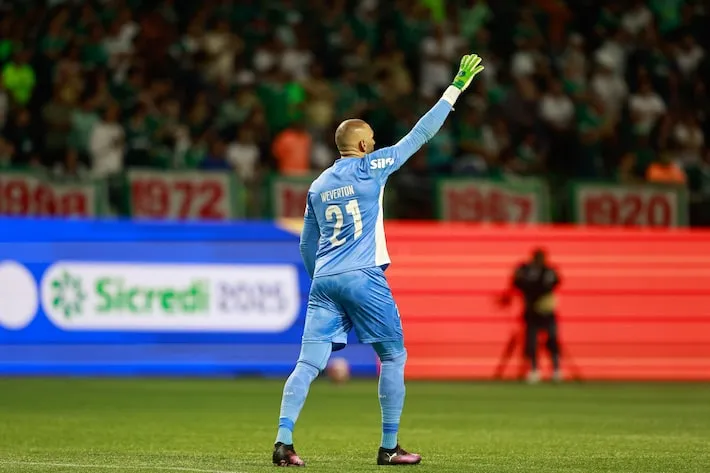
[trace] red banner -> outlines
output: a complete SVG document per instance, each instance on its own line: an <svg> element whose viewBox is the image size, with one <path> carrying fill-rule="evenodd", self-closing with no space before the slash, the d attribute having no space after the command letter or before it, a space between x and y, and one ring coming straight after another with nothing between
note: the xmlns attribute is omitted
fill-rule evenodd
<svg viewBox="0 0 710 473"><path fill-rule="evenodd" d="M0 173L0 214L18 216L54 216L71 217L75 216L84 217L97 216L101 214L105 196L102 186L91 182L74 182L53 180L41 173L9 172Z"/></svg>
<svg viewBox="0 0 710 473"><path fill-rule="evenodd" d="M454 221L467 221L479 223L508 223L525 224L548 221L546 190L543 184L537 181L527 180L516 182L504 182L468 179L443 179L438 182L437 196L439 204L438 214L440 219Z"/></svg>
<svg viewBox="0 0 710 473"><path fill-rule="evenodd" d="M272 213L273 218L280 219L303 218L305 209L307 196L310 185L315 177L296 178L294 177L273 177L271 181L270 190Z"/></svg>
<svg viewBox="0 0 710 473"><path fill-rule="evenodd" d="M521 301L508 308L501 308L497 303L498 297L509 285L515 266L530 257L533 249L541 245L547 249L551 263L559 272L562 282L557 292L559 331L563 347L562 368L565 375L596 379L710 380L710 233L694 231L647 231L601 228L500 227L492 229L464 224L441 223L433 224L389 222L386 226L389 252L393 263L386 273L401 314L409 356L407 377L426 379L460 379L491 378L501 370L504 378L516 377L525 366L522 360ZM550 364L543 342L540 346L541 365L547 373ZM514 350L507 359L504 354L509 342Z"/></svg>
<svg viewBox="0 0 710 473"><path fill-rule="evenodd" d="M135 218L195 220L226 220L240 215L238 203L238 191L235 175L223 172L179 172L140 170L132 170L127 173L128 189L131 216Z"/></svg>
<svg viewBox="0 0 710 473"><path fill-rule="evenodd" d="M687 225L687 201L684 189L672 187L642 186L623 186L588 184L577 184L574 190L576 221L586 225L673 227Z"/></svg>

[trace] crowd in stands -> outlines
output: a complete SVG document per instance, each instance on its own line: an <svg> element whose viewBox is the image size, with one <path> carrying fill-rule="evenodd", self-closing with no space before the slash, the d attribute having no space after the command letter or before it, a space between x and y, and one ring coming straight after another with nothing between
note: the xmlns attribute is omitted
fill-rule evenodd
<svg viewBox="0 0 710 473"><path fill-rule="evenodd" d="M231 170L256 189L268 172L299 176L328 167L336 156L332 138L335 125L343 118L361 117L371 122L379 146L396 142L449 84L462 53L474 52L483 57L486 69L437 136L401 171L393 183L403 202L401 217L431 217L428 188L433 176L542 176L557 185L571 179L687 184L695 201L710 198L710 5L702 0L464 0L443 2L444 12L413 0L94 0L0 1L0 167L44 167L59 176L110 178L129 166Z"/></svg>

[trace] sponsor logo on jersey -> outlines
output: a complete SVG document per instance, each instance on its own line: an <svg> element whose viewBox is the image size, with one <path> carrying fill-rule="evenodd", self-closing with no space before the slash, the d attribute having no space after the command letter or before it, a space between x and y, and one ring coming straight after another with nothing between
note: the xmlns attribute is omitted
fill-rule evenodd
<svg viewBox="0 0 710 473"><path fill-rule="evenodd" d="M392 158L378 158L380 159L375 159L370 162L370 166L372 170L381 169L383 169L389 166L394 164L394 159Z"/></svg>

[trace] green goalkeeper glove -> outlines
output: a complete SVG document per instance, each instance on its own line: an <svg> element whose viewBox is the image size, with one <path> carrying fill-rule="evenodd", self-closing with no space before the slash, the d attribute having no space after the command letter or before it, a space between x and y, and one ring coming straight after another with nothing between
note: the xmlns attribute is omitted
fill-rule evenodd
<svg viewBox="0 0 710 473"><path fill-rule="evenodd" d="M455 87L462 91L466 90L475 76L484 70L484 66L480 65L481 61L481 58L475 54L463 56L461 61L459 70L452 84Z"/></svg>

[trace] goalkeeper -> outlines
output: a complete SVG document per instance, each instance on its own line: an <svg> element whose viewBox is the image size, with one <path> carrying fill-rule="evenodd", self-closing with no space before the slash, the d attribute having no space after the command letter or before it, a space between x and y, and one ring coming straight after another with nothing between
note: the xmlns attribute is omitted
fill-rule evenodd
<svg viewBox="0 0 710 473"><path fill-rule="evenodd" d="M396 145L375 151L374 131L362 120L353 119L342 122L335 133L335 140L340 157L312 183L308 193L300 249L305 266L313 280L308 302L300 355L294 370L285 383L280 412L278 431L272 457L273 463L279 466L304 466L293 445L293 430L308 393L310 385L326 366L331 353L345 347L348 333L353 327L361 343L372 344L382 364L378 390L382 417L382 437L377 459L378 465L411 465L421 462L421 455L407 452L398 445L399 424L405 396L404 373L406 353L399 314L384 274L390 262L385 241L382 204L384 187L389 176L398 169L440 129L460 94L483 69L479 56L467 55L462 58L458 73L441 98Z"/></svg>

